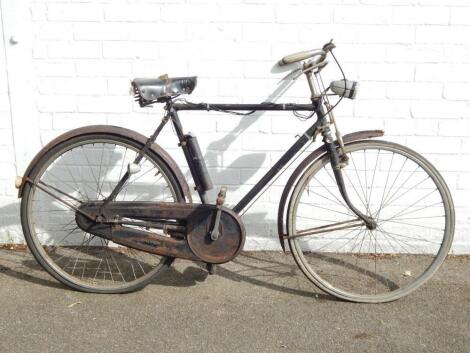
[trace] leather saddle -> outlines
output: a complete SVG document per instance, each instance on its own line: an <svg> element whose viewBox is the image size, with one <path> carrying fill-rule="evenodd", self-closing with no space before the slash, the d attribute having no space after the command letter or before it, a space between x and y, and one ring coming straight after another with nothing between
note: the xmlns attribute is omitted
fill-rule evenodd
<svg viewBox="0 0 470 353"><path fill-rule="evenodd" d="M143 106L156 102L163 102L171 98L184 94L191 94L197 83L197 76L189 77L177 77L171 78L166 75L164 75L157 78L136 78L131 82L136 99L142 107Z"/></svg>

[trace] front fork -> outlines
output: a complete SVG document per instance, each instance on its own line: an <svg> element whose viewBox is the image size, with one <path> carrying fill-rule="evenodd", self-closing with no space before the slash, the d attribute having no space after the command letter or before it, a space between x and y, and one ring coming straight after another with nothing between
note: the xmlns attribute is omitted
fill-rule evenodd
<svg viewBox="0 0 470 353"><path fill-rule="evenodd" d="M347 157L345 154L343 149L341 149L341 157L338 152L337 145L334 140L331 134L329 127L324 127L321 133L323 137L323 141L327 150L330 160L333 171L340 193L347 205L360 219L364 221L367 228L371 230L376 228L377 226L376 222L370 217L364 214L353 205L347 193L341 168L346 165Z"/></svg>

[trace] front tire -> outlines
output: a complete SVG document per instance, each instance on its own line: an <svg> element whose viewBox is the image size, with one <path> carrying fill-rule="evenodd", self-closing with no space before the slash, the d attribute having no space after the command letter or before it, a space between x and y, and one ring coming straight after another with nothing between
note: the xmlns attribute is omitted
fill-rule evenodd
<svg viewBox="0 0 470 353"><path fill-rule="evenodd" d="M349 301L375 303L393 301L408 294L428 280L444 261L452 243L455 219L453 203L449 190L440 174L425 158L406 147L393 143L382 141L369 140L353 142L345 146L345 151L349 158L349 165L342 169L347 191L354 205L377 222L379 226L374 230L367 229L364 224L355 226L357 218L346 205L340 194L334 178L329 156L325 154L308 166L296 184L290 200L287 215L287 227L290 247L294 259L307 278L323 290L339 298ZM320 227L334 223L339 224L338 229L325 233Z"/></svg>

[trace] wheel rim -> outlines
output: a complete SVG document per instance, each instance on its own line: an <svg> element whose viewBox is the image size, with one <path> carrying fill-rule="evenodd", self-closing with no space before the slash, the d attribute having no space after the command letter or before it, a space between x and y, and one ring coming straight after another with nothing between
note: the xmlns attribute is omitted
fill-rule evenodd
<svg viewBox="0 0 470 353"><path fill-rule="evenodd" d="M41 256L59 277L86 289L107 291L121 290L135 286L152 278L162 268L167 258L125 247L82 231L75 223L75 211L55 199L32 184L28 200L28 227L34 244ZM42 182L63 191L71 197L61 195L65 200L77 207L81 201L101 200L108 195L126 171L128 163L133 161L140 147L127 142L102 138L89 139L85 141L79 141L60 149L51 156L36 175L34 183ZM158 165L158 161L145 155L140 164L140 171L132 175L115 200L122 201L152 201L173 202L177 201L176 191L162 168Z"/></svg>
<svg viewBox="0 0 470 353"><path fill-rule="evenodd" d="M424 282L441 264L450 246L452 224L451 203L446 186L439 175L429 163L406 148L399 148L394 144L371 142L354 144L348 147L349 165L343 171L346 187L353 204L376 221L378 225L376 230L369 230L363 225L329 232L298 237L290 240L291 249L300 267L307 277L323 289L341 298L356 301L384 301L396 299L408 293ZM325 156L306 171L295 188L289 220L289 235L308 234L305 230L333 223L358 218L346 207L335 183L328 156Z"/></svg>

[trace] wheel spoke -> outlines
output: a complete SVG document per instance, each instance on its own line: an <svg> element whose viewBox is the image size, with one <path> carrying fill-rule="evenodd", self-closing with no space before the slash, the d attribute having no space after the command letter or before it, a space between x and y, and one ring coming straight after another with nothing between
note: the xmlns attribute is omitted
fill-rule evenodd
<svg viewBox="0 0 470 353"><path fill-rule="evenodd" d="M386 207L387 203L388 197L395 184L405 165L408 160L408 158L406 158L401 166L394 179L388 190L387 194L386 194L382 205L381 210ZM418 165L417 170L419 167Z"/></svg>
<svg viewBox="0 0 470 353"><path fill-rule="evenodd" d="M363 200L361 196L360 197L357 191L354 187L354 183L350 183L353 187L360 200L363 204L366 210L368 211L368 207L366 204L367 200L367 196L362 185L361 178L359 177L359 173L358 171L352 154L350 154L350 158L353 164L356 176L359 183L360 188L362 192L362 196L365 198ZM346 174L347 176L347 173L343 173ZM349 181L349 176L348 179Z"/></svg>
<svg viewBox="0 0 470 353"><path fill-rule="evenodd" d="M391 168L393 163L393 159L394 159L395 154L393 151L392 157L390 162L389 167L387 174L386 181L383 189L381 201L380 200L380 205L377 212L377 216L379 216L383 205L385 193L387 187L390 174Z"/></svg>

